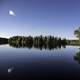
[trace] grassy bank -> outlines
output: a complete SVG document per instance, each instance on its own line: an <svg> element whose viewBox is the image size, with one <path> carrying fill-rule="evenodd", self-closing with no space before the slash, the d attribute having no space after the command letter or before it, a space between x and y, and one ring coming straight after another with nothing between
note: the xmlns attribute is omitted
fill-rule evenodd
<svg viewBox="0 0 80 80"><path fill-rule="evenodd" d="M80 46L79 40L67 40L67 45L79 46Z"/></svg>

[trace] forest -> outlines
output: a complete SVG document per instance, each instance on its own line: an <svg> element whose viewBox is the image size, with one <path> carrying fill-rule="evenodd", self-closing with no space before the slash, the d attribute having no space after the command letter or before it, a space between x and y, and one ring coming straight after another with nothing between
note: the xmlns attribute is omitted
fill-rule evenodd
<svg viewBox="0 0 80 80"><path fill-rule="evenodd" d="M21 36L14 36L9 38L8 42L11 46L20 48L21 47L26 47L31 48L33 47L38 48L42 48L40 49L45 48L45 49L48 48L55 48L59 47L64 46L67 44L66 39L63 39L52 36L44 36L44 38L41 34L40 36L34 36L36 37L28 36L29 37Z"/></svg>
<svg viewBox="0 0 80 80"><path fill-rule="evenodd" d="M46 48L52 49L55 48L61 48L62 46L65 47L67 45L80 45L79 42L79 40L70 40L62 39L57 37L51 36L45 36L39 35L41 36L34 36L36 37L28 36L14 36L7 39L8 38L0 38L0 44L8 44L13 47L19 48L24 47L32 48L33 47L42 49L43 48L47 49Z"/></svg>

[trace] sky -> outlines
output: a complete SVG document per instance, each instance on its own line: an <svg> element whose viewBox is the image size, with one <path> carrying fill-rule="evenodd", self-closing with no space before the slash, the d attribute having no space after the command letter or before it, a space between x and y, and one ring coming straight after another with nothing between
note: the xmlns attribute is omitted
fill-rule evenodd
<svg viewBox="0 0 80 80"><path fill-rule="evenodd" d="M74 34L74 30L78 28L80 25L80 0L0 0L0 37L5 37L7 38L18 35L23 36L29 36L29 35L33 36L44 35L42 36L48 35L52 35L52 36L64 38L69 39L73 39L75 38Z"/></svg>

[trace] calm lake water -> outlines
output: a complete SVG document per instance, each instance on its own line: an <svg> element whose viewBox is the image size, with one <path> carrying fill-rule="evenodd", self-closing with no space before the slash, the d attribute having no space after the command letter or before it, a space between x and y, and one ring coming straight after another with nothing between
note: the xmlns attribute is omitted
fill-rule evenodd
<svg viewBox="0 0 80 80"><path fill-rule="evenodd" d="M62 79L63 80L67 79L80 80L80 65L78 61L77 60L76 61L74 57L79 51L79 47L75 46L66 46L66 48L56 49L50 50L48 49L44 50L46 49L39 50L41 49L31 48L32 49L24 48L15 48L11 47L8 45L0 45L0 78L3 78L1 79L0 80L4 79L13 80L27 80L31 79L34 80L32 79L40 80L38 79L43 80L41 79L45 80L47 78L49 80L58 80Z"/></svg>

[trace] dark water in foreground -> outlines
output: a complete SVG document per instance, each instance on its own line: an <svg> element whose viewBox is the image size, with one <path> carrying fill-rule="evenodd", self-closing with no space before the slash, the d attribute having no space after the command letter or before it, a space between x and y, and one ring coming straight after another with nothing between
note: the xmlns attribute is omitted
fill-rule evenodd
<svg viewBox="0 0 80 80"><path fill-rule="evenodd" d="M2 79L9 80L47 80L45 79L52 80L73 80L71 79L76 80L80 80L80 65L78 60L75 60L74 56L79 52L79 47L73 46L75 47L71 46L66 46L66 48L57 49L51 50L47 50L43 49L41 50L34 48L29 49L27 48L15 48L11 47L8 45L1 45L0 48L0 80L4 80Z"/></svg>

